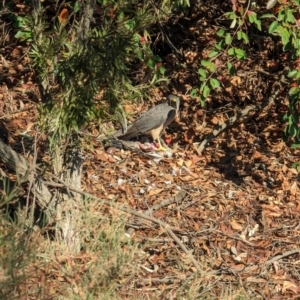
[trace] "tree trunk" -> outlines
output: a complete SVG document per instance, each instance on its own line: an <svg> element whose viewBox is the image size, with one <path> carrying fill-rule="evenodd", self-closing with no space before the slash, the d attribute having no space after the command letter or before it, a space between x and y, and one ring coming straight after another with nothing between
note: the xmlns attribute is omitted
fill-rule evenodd
<svg viewBox="0 0 300 300"><path fill-rule="evenodd" d="M80 211L82 196L77 193L71 192L68 189L57 191L57 213L56 234L56 238L64 242L66 247L66 251L74 255L78 254L80 250L80 231L81 215ZM58 148L54 156L55 158L54 164L55 168L55 172L58 177L60 173L60 178L64 183L77 189L81 189L81 183L82 165L83 161L80 155L80 143L77 134L72 134L72 141L68 143L65 153L61 154L61 149Z"/></svg>

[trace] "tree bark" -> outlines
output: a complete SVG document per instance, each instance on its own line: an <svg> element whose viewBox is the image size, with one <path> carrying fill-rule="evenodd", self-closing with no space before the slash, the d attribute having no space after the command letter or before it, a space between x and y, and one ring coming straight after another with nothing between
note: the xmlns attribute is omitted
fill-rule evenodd
<svg viewBox="0 0 300 300"><path fill-rule="evenodd" d="M27 159L23 156L15 152L12 148L7 145L0 138L0 161L7 167L9 171L16 174L20 179L22 181L29 181L28 175L29 169L31 165ZM37 175L34 178L32 188L33 186L33 192L37 198L37 203L43 210L46 214L49 219L53 219L55 217L56 211L55 213L54 201L52 201L52 195L46 186L40 181Z"/></svg>
<svg viewBox="0 0 300 300"><path fill-rule="evenodd" d="M80 249L80 230L81 216L80 209L82 198L80 194L65 189L59 191L57 195L57 208L56 239L63 241L66 247L66 251L75 255L79 253ZM72 138L63 154L61 153L59 147L57 150L54 157L54 169L57 176L61 175L61 179L68 185L75 187L80 190L81 188L81 182L82 166L83 160L80 155L81 149L81 145L77 134L73 134Z"/></svg>

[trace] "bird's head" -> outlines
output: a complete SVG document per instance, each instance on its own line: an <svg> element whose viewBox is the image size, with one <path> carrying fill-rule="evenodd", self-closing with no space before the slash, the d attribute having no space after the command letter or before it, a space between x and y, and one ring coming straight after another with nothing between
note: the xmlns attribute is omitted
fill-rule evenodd
<svg viewBox="0 0 300 300"><path fill-rule="evenodd" d="M168 98L168 102L169 106L173 107L177 111L179 110L180 100L180 98L179 97L172 94L171 94L166 98Z"/></svg>

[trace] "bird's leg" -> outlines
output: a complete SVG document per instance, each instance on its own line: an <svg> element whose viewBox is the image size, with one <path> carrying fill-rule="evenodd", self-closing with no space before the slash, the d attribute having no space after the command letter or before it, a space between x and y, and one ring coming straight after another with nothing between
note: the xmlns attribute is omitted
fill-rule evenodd
<svg viewBox="0 0 300 300"><path fill-rule="evenodd" d="M163 141L164 145L163 147L161 141L162 143L162 141L160 137L157 138L157 139L159 146L160 147L156 150L163 151L168 151L169 150L167 146L166 146L164 142Z"/></svg>
<svg viewBox="0 0 300 300"><path fill-rule="evenodd" d="M170 147L169 148L167 144L166 144L165 140L160 137L159 136L161 144L161 145L168 150L171 150Z"/></svg>

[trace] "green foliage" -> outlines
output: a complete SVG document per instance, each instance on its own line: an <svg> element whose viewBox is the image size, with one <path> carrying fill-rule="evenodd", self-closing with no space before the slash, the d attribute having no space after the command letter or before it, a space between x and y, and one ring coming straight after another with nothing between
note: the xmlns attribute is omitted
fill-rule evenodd
<svg viewBox="0 0 300 300"><path fill-rule="evenodd" d="M300 37L300 33L298 27L298 22L295 17L300 7L299 1L294 0L286 3L285 5L281 5L276 15L274 14L266 14L261 17L263 18L273 20L269 26L268 32L273 35L280 37L283 46L283 50L288 51L292 60L294 62L289 69L287 77L291 84L288 95L289 99L289 103L288 110L283 119L288 123L285 129L285 134L290 137L295 141L293 148L299 147L300 136L299 117L300 91L299 87L300 83L300 71L299 67L300 49L300 45L299 41Z"/></svg>
<svg viewBox="0 0 300 300"><path fill-rule="evenodd" d="M153 5L164 14L168 14L170 12L174 10L181 11L185 11L188 7L192 6L190 4L190 0L156 0L152 1L148 1L146 2L151 2L152 4ZM104 0L99 2L108 2ZM115 1L113 2L117 2L119 1Z"/></svg>
<svg viewBox="0 0 300 300"><path fill-rule="evenodd" d="M15 21L13 25L16 28L21 28L23 29L19 30L15 36L17 38L21 40L22 41L32 41L32 33L30 29L31 22L30 24L30 18L18 16Z"/></svg>
<svg viewBox="0 0 300 300"><path fill-rule="evenodd" d="M218 71L214 63L214 61L219 55L226 54L228 55L227 69L230 75L234 75L235 70L231 61L234 60L243 60L247 58L247 55L245 50L239 47L235 46L237 40L245 44L249 44L249 39L248 35L244 30L245 26L244 23L245 15L242 9L239 14L236 12L231 12L225 13L225 16L229 18L232 22L231 23L230 28L237 28L233 33L228 30L221 28L216 33L217 42L215 45L209 52L206 59L201 61L201 67L198 69L199 77L201 84L199 89L193 89L191 93L191 97L198 97L202 106L204 106L206 100L210 95L213 90L220 88L221 85L219 80L214 77ZM254 12L248 15L250 23L254 23L257 28L261 31L261 23Z"/></svg>
<svg viewBox="0 0 300 300"><path fill-rule="evenodd" d="M300 68L299 64L300 54L300 33L298 23L296 16L300 8L299 1L294 0L281 5L276 14L269 13L260 16L260 8L253 4L249 7L245 5L224 14L224 15L231 22L229 28L220 28L216 33L217 43L208 50L210 50L206 58L202 60L198 70L200 85L199 89L195 88L191 91L191 96L195 97L199 97L201 104L205 105L206 98L209 97L212 91L220 87L220 81L215 78L219 70L214 63L215 59L226 54L228 59L226 63L228 74L232 77L236 71L233 62L237 60L243 60L247 59L247 48L243 46L249 44L251 37L251 33L256 31L267 32L271 35L280 38L283 51L289 51L290 57L294 61L293 65L290 69L287 77L291 84L289 95L289 108L284 118L287 123L285 133L295 141L294 148L299 145L300 134L299 117L300 110L299 106L300 100ZM272 7L277 3L269 1L268 5Z"/></svg>
<svg viewBox="0 0 300 300"><path fill-rule="evenodd" d="M155 15L155 6L147 1L142 4L136 0L126 1L97 1L103 5L103 10L98 19L91 25L87 39L83 42L78 39L77 35L81 28L72 25L66 21L62 22L59 16L54 25L42 17L44 9L40 9L36 17L28 16L19 21L20 29L15 37L31 42L30 55L35 69L39 77L43 102L40 108L40 123L42 128L53 135L53 141L59 141L72 131L90 122L103 117L105 108L114 111L121 99L129 99L140 97L155 85L167 80L164 76L165 70L161 58L152 53L150 36L147 30L159 19L167 17ZM131 76L131 72L136 72L135 68L148 70L153 75L147 83L140 84ZM79 22L83 12L82 4L75 2L73 14L73 18ZM101 92L101 99L96 101L94 96Z"/></svg>

